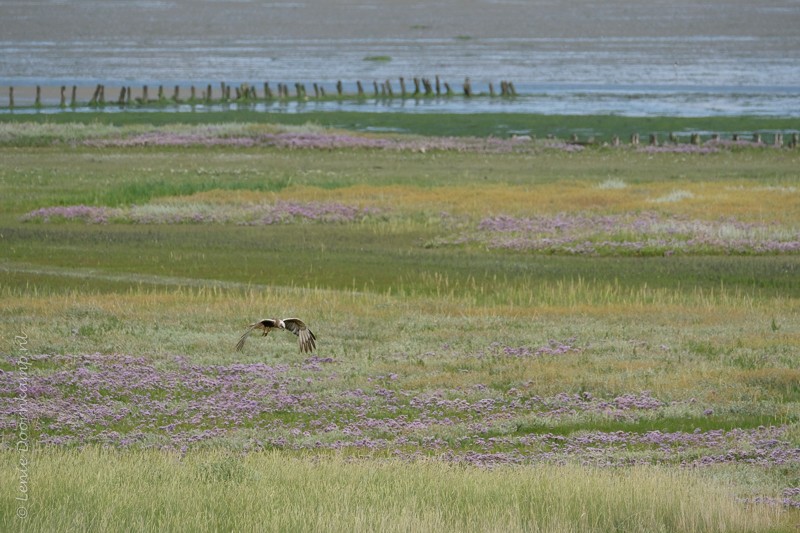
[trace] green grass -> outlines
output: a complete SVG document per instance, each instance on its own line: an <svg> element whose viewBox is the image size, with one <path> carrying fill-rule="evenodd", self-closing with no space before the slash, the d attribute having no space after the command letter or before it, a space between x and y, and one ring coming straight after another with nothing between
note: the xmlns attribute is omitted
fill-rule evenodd
<svg viewBox="0 0 800 533"><path fill-rule="evenodd" d="M207 366L252 362L287 366L291 394L313 393L337 401L345 391L384 389L403 398L428 395L471 400L583 394L609 399L646 390L666 406L656 412L548 416L526 412L473 428L463 413L448 411L454 422L427 428L414 435L442 440L460 452L480 449L473 439L547 433L566 436L597 432L684 432L783 427L782 440L798 446L800 257L793 255L630 257L557 256L500 251L474 246L431 247L426 244L457 225L497 213L622 212L654 209L652 200L684 189L696 198L657 205L658 209L697 218L735 216L749 222L775 218L783 228L797 228L798 151L737 148L714 154L648 154L594 147L579 153L547 152L502 154L253 148L90 148L69 140L72 131L55 124L48 138L0 146L0 337L5 345L0 371L14 372L15 336L28 333L31 354L46 354L31 369L38 376L72 371L88 353L140 356L159 370L175 369L180 360ZM239 530L690 531L791 531L797 515L771 506L742 504L734 497L777 496L800 480L796 465L769 466L740 464L688 471L673 464L603 470L578 466L528 465L483 469L436 461L445 450L426 451L424 461L399 462L389 451L313 452L313 439L342 439L341 433L290 436L291 425L315 427L317 416L284 407L188 449L184 457L156 450L40 447L32 449L30 518L16 522L13 495L17 480L13 430L2 433L2 528L36 531L134 528L138 530ZM215 224L27 223L19 220L29 210L54 205L122 206L188 202L230 203L274 200L338 202L384 208L390 213L364 222L343 224L298 223L258 227ZM304 317L317 332L320 355L337 360L322 372L305 369L290 335L250 339L242 353L232 348L245 323L272 314ZM226 115L102 114L81 135L118 136L163 121L224 121ZM426 133L462 126L475 133L498 127L500 117L456 117L441 129L426 117L380 117ZM253 441L285 434L306 449L243 453ZM554 340L574 346L568 354L519 357L504 354L503 347L534 351ZM391 411L384 402L369 406L368 415L377 419L420 413L405 401ZM658 462L642 450L615 450L612 459ZM602 128L639 127L648 122L603 117ZM356 411L351 404L322 421L346 424ZM267 418L287 425L275 434L257 426ZM733 119L718 126L752 128L759 122ZM243 121L272 119L250 112L226 116ZM125 433L132 423L122 419L111 428ZM347 120L373 120L367 113Z"/></svg>
<svg viewBox="0 0 800 533"><path fill-rule="evenodd" d="M585 142L589 134L599 141L610 141L612 136L617 135L625 142L632 133L648 134L657 133L662 139L670 133L712 132L721 133L746 133L797 130L797 119L757 117L628 117L609 115L545 115L513 113L450 114L444 120L440 114L332 112L268 113L246 110L187 113L159 112L137 112L133 111L114 113L0 114L0 123L16 123L33 121L43 123L71 123L127 125L166 125L178 122L188 124L225 123L231 122L299 125L310 123L339 128L358 130L386 128L422 135L476 136L483 137L490 135L507 137L514 133L525 133L541 138L551 135L564 139L577 132Z"/></svg>
<svg viewBox="0 0 800 533"><path fill-rule="evenodd" d="M156 451L120 452L91 448L80 451L51 451L34 454L29 470L29 502L2 499L2 529L26 531L134 530L141 531L537 531L724 532L791 531L791 525L770 508L748 508L735 502L725 486L692 473L654 468L632 468L625 471L598 471L575 467L500 468L493 470L449 466L436 462L361 461L340 457L294 457L278 452L240 456L211 449L181 457ZM17 486L15 453L3 452L2 484L10 495ZM15 516L22 502L29 514L23 521Z"/></svg>

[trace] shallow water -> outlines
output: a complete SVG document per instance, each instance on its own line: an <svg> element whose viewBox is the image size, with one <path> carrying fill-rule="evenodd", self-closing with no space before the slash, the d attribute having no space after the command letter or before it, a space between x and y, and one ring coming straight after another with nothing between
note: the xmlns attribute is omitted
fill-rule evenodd
<svg viewBox="0 0 800 533"><path fill-rule="evenodd" d="M681 0L660 4L630 0L589 1L525 0L444 0L435 4L406 0L343 0L284 2L233 0L112 1L90 0L21 0L0 2L0 106L7 106L7 85L20 87L105 84L110 87L163 84L167 87L248 82L260 88L264 81L319 83L331 94L338 79L352 88L358 79L370 88L374 80L406 78L440 76L457 90L468 75L478 91L488 91L488 82L513 81L522 97L512 101L451 99L292 104L264 109L289 112L346 107L364 110L476 112L494 111L546 113L703 116L708 115L761 115L800 116L800 0L712 0L699 3ZM21 106L32 101L31 91L21 90L15 102Z"/></svg>

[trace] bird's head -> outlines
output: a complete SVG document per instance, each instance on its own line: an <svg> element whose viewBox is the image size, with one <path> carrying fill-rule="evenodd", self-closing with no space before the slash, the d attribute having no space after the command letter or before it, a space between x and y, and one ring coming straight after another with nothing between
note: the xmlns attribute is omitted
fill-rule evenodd
<svg viewBox="0 0 800 533"><path fill-rule="evenodd" d="M277 322L277 327L281 329L285 329L286 328L285 324L283 320L278 319Z"/></svg>

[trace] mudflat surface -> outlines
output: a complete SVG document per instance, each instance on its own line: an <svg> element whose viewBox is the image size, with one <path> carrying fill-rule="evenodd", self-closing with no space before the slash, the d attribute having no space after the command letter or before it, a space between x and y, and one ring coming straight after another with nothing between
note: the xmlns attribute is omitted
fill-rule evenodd
<svg viewBox="0 0 800 533"><path fill-rule="evenodd" d="M91 87L99 82L114 87L148 84L180 85L275 81L332 83L394 79L438 75L452 84L459 84L468 76L478 84L512 79L521 93L545 95L550 103L571 110L575 93L595 99L597 112L626 110L644 95L667 89L671 109L699 106L702 114L710 106L722 113L756 112L777 113L790 106L800 84L800 0L728 0L651 2L630 0L445 0L434 2L407 0L329 0L277 2L222 0L131 0L124 2L101 0L13 0L0 2L0 88L11 85L22 87L72 85ZM737 93L732 100L710 101L703 95ZM593 95L598 91L614 96L608 104Z"/></svg>

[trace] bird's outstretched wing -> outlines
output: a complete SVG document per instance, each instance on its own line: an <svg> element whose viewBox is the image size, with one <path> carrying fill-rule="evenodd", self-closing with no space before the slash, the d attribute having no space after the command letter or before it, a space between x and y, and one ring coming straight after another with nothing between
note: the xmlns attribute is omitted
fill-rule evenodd
<svg viewBox="0 0 800 533"><path fill-rule="evenodd" d="M316 347L315 342L316 338L313 332L309 329L303 321L297 318L284 318L283 320L286 329L298 336L299 347L301 352L312 352Z"/></svg>
<svg viewBox="0 0 800 533"><path fill-rule="evenodd" d="M236 345L236 350L241 351L244 345L246 339L250 334L254 330L260 328L264 330L263 335L266 336L273 327L274 329L276 321L273 319L264 319L249 325L247 329L241 337Z"/></svg>

